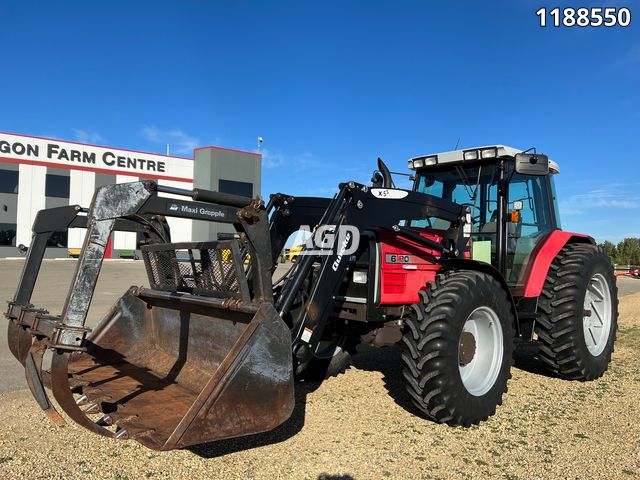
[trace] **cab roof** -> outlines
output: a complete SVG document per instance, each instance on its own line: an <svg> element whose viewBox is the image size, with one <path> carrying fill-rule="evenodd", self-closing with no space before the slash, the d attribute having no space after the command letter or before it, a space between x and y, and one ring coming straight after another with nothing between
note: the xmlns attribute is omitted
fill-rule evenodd
<svg viewBox="0 0 640 480"><path fill-rule="evenodd" d="M499 144L497 145L488 145L455 150L438 153L433 153L414 157L408 160L409 169L416 170L432 167L437 165L461 163L473 161L494 161L498 158L514 158L517 153L524 152L521 149ZM560 173L559 164L549 159L549 164L551 173Z"/></svg>

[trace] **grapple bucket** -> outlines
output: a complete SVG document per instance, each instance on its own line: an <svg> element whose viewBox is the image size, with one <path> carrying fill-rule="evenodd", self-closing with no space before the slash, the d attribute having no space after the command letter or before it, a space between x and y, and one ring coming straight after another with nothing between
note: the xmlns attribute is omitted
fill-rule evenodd
<svg viewBox="0 0 640 480"><path fill-rule="evenodd" d="M55 316L29 303L49 229L40 238L37 227L18 291L7 312L12 353L24 364L30 389L43 410L58 424L64 422L42 386L48 385L59 405L73 420L96 433L113 438L132 438L152 449L165 450L271 430L291 415L294 403L290 331L272 304L270 246L264 205L258 200L240 209L217 204L216 218L221 216L240 228L242 234L233 240L178 244L161 242L164 217L145 216L144 229L150 224L157 237L141 248L151 288L130 287L92 331L84 326L108 238L114 227L130 227L131 220L116 220L136 213L170 214L178 209L166 199L159 199L147 182L107 186L98 191L86 220L87 235L62 316ZM43 367L43 355L48 349L53 351L50 370ZM203 211L202 203L193 202L186 212ZM65 226L80 226L71 214ZM209 191L213 200L230 200ZM240 208L243 199L230 199ZM121 206L125 198L130 204Z"/></svg>
<svg viewBox="0 0 640 480"><path fill-rule="evenodd" d="M143 256L150 279L151 289L132 288L122 296L87 339L85 352L74 353L53 361L64 363L73 382L66 386L54 381L54 395L75 387L76 395L87 408L106 417L100 423L111 423L114 435L135 439L152 449L165 450L270 430L288 418L293 410L293 384L290 331L270 302L242 301L249 294L243 258L236 241L181 244L161 244L143 248Z"/></svg>
<svg viewBox="0 0 640 480"><path fill-rule="evenodd" d="M83 403L106 416L109 423L117 425L115 432L137 440L150 448L164 450L265 431L274 428L290 416L293 407L290 332L270 303L264 303L254 311L233 311L207 305L203 302L195 308L181 304L172 306L171 294L161 298L146 296L144 290L131 289L119 301L88 338L86 352L71 354L68 367L73 383L65 388L76 388Z"/></svg>

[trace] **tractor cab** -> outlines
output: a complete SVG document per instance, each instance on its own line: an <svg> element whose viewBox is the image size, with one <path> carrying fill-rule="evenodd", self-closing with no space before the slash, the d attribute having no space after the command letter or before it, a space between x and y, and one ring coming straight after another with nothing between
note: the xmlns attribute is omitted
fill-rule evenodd
<svg viewBox="0 0 640 480"><path fill-rule="evenodd" d="M471 220L470 229L470 257L475 260L491 264L499 270L512 288L522 288L525 270L530 255L543 238L560 226L553 176L560 171L558 165L542 154L524 153L519 149L501 145L496 145L417 156L408 161L409 168L416 172L413 190L431 195L469 207ZM408 226L421 229L444 230L450 228L447 221L433 217L428 217L423 220L413 221Z"/></svg>

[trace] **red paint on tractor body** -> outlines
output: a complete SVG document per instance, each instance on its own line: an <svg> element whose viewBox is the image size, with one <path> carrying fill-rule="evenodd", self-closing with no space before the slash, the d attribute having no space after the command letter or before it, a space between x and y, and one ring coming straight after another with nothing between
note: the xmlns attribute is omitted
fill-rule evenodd
<svg viewBox="0 0 640 480"><path fill-rule="evenodd" d="M380 252L380 305L403 305L419 302L419 290L426 290L429 282L434 280L437 273L441 268L436 259L441 254L391 232L380 229L376 230ZM540 296L549 269L556 256L567 243L595 243L594 239L587 235L558 230L554 230L534 248L527 264L520 274L519 285L514 291L514 295L531 298ZM422 229L415 228L416 233L439 243L443 241L444 230ZM464 258L471 258L468 250L464 253Z"/></svg>
<svg viewBox="0 0 640 480"><path fill-rule="evenodd" d="M411 240L403 238L394 233L380 229L376 231L378 238L381 264L380 273L380 305L390 305L413 304L419 301L419 290L426 290L428 282L433 281L441 265L430 261L430 256L439 257L440 253L424 247ZM441 243L445 232L441 230L421 229L415 228L415 232L426 238Z"/></svg>
<svg viewBox="0 0 640 480"><path fill-rule="evenodd" d="M522 270L518 284L525 285L521 296L530 298L540 296L547 274L552 262L563 247L568 243L590 243L595 244L594 239L587 235L559 230L554 230L543 240L539 242L532 252L526 268Z"/></svg>

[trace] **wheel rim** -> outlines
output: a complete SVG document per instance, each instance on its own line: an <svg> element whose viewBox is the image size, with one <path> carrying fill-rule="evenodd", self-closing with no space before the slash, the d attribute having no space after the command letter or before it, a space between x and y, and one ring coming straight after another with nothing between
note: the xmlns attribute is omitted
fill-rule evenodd
<svg viewBox="0 0 640 480"><path fill-rule="evenodd" d="M488 392L494 385L502 367L504 351L502 326L495 311L485 305L475 309L469 316L464 325L460 336L458 354L460 376L465 387L469 393L475 396L481 396Z"/></svg>
<svg viewBox="0 0 640 480"><path fill-rule="evenodd" d="M584 305L583 328L584 337L587 348L589 352L592 356L598 356L604 351L610 334L611 318L611 296L609 286L605 278L602 274L598 273L591 278L585 293Z"/></svg>

